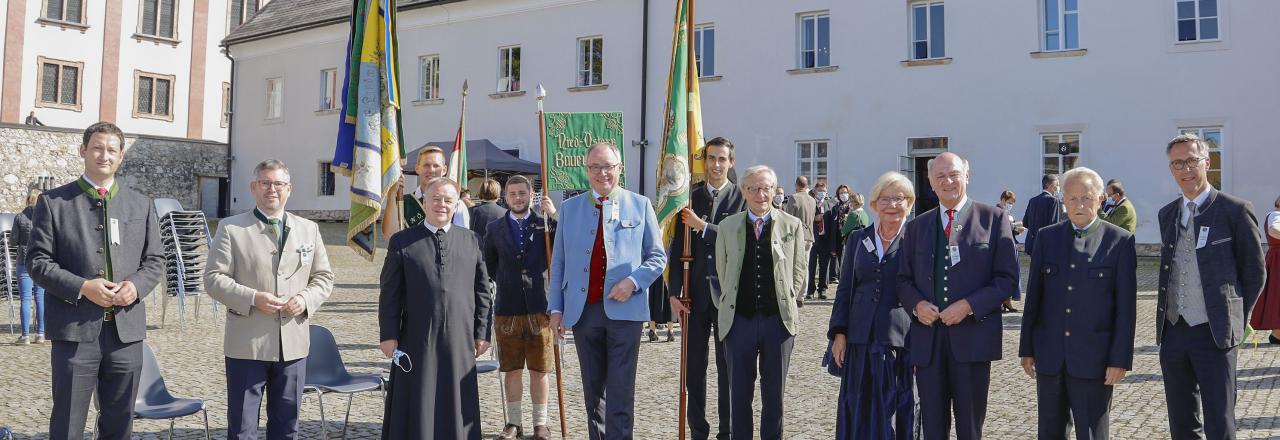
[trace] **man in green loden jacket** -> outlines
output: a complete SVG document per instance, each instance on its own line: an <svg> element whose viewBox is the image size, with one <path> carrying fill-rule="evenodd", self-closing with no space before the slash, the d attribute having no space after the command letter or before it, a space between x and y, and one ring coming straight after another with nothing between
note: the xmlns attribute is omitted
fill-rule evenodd
<svg viewBox="0 0 1280 440"><path fill-rule="evenodd" d="M1099 217L1108 222L1121 227L1131 233L1135 233L1137 224L1136 210L1132 202L1127 199L1122 184L1117 180L1113 179L1106 187L1106 195L1109 200L1103 206L1099 208Z"/></svg>

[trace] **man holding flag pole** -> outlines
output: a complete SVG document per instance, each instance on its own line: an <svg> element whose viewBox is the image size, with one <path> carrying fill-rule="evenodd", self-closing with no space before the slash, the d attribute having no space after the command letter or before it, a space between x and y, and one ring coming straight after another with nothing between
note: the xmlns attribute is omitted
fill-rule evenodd
<svg viewBox="0 0 1280 440"><path fill-rule="evenodd" d="M567 439L568 435L565 409L562 367L562 354L564 349L565 341L562 335L556 334L553 346L554 364L556 380L557 401L559 413L559 419L562 439ZM542 203L549 203L547 163L546 132L543 103L546 96L546 89L540 83L537 89L538 118L541 160ZM544 240L549 272L552 258L552 231L549 221L550 214L542 217L543 221Z"/></svg>
<svg viewBox="0 0 1280 440"><path fill-rule="evenodd" d="M671 243L671 253L677 252L676 234L682 236L679 268L668 274L668 281L679 287L668 289L677 296L672 302L683 330L681 342L679 414L679 439L684 440L686 435L686 409L689 380L689 340L691 336L702 335L696 342L701 343L694 351L701 354L697 363L701 377L694 381L694 436L699 439L709 437L709 425L705 419L705 397L706 339L709 334L691 328L690 307L694 302L691 294L718 290L718 283L712 278L697 279L700 287L691 292L690 272L706 273L705 261L691 268L694 258L692 237L698 233L700 243L715 242L714 234L709 238L703 234L707 226L696 232L685 229L695 224L706 225L706 221L698 218L696 212L680 223L680 215L690 207L690 188L696 180L701 180L705 171L697 66L690 41L694 20L694 0L677 0L670 71L669 75L661 157L659 161L657 217L662 225L664 243ZM726 402L722 398L720 437L728 436ZM723 356L717 346L717 357L720 373L724 379ZM719 393L727 395L727 380L721 380ZM699 323L715 321L712 315L696 319ZM707 289L702 288L702 280L707 280ZM714 207L708 207L708 214L713 214ZM705 307L697 307L698 311L711 310ZM732 147L727 141L730 157ZM718 192L712 198L713 202L719 196ZM678 283L672 277L682 277Z"/></svg>

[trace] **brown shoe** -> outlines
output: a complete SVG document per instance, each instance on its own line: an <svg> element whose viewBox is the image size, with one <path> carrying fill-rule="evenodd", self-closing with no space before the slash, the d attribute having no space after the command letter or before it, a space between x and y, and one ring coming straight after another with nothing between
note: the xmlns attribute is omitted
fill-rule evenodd
<svg viewBox="0 0 1280 440"><path fill-rule="evenodd" d="M550 440L551 432L546 425L537 425L534 428L533 440Z"/></svg>
<svg viewBox="0 0 1280 440"><path fill-rule="evenodd" d="M513 440L522 438L523 436L522 428L518 425L512 424L507 424L499 434L498 439L507 440Z"/></svg>

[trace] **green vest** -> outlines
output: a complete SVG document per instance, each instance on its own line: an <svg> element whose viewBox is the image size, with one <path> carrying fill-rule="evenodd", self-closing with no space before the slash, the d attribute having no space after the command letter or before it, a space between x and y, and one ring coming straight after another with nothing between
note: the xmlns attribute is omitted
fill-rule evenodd
<svg viewBox="0 0 1280 440"><path fill-rule="evenodd" d="M935 230L935 249L933 261L934 265L933 270L934 304L941 310L945 309L948 304L948 296L945 290L947 285L946 279L948 272L949 241L945 234L941 221L939 221Z"/></svg>
<svg viewBox="0 0 1280 440"><path fill-rule="evenodd" d="M405 226L403 227L408 228L416 226L422 223L425 218L425 210L420 201L411 194L405 194L403 198L403 211Z"/></svg>

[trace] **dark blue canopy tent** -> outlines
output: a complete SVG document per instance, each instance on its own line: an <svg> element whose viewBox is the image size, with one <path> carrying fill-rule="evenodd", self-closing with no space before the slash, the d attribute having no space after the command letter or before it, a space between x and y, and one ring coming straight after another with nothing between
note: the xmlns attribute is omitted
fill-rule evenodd
<svg viewBox="0 0 1280 440"><path fill-rule="evenodd" d="M469 176L487 177L492 176L504 176L516 174L533 175L539 175L541 171L540 164L516 157L504 151L486 138L476 140L468 140L466 144ZM419 151L426 147L433 146L440 148L444 151L447 163L452 152L453 140L439 142L429 142L418 148L407 153L407 161L403 169L406 174L413 175Z"/></svg>

